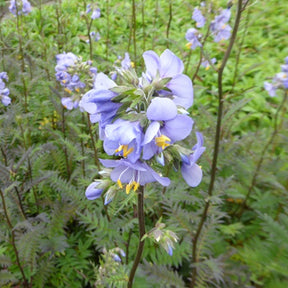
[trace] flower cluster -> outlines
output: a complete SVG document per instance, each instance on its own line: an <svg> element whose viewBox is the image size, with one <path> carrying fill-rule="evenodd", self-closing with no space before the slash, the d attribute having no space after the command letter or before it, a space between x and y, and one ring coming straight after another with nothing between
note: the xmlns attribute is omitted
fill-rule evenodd
<svg viewBox="0 0 288 288"><path fill-rule="evenodd" d="M217 42L221 41L222 40L227 40L230 38L232 29L227 23L230 19L231 15L231 11L228 7L228 9L224 9L220 14L215 17L214 22L213 20L210 26L210 30L213 32L214 36L214 41Z"/></svg>
<svg viewBox="0 0 288 288"><path fill-rule="evenodd" d="M86 8L86 14L90 14L88 13L92 12L91 17L92 21L93 20L100 17L101 16L101 12L100 8L92 4L88 4Z"/></svg>
<svg viewBox="0 0 288 288"><path fill-rule="evenodd" d="M265 90L269 93L269 95L273 97L277 95L276 94L277 89L288 89L288 57L286 57L285 60L285 64L283 65L281 65L281 72L277 73L274 78L273 77L272 83L266 82L264 82L264 86Z"/></svg>
<svg viewBox="0 0 288 288"><path fill-rule="evenodd" d="M153 182L157 182L164 186L170 185L170 179L161 175L161 166L172 165L177 169L181 167L182 174L185 181L192 187L198 186L202 178L202 169L195 163L204 151L202 134L197 133L198 142L190 151L180 146L177 142L185 139L192 131L193 121L188 115L187 109L193 105L193 87L191 79L183 74L184 66L182 61L168 49L159 56L153 51L147 51L143 54L146 70L139 79L133 68L128 54L126 54L121 67L117 71L122 82L119 86L104 73L98 73L95 79L93 88L82 97L79 106L90 114L90 118L93 123L99 123L99 133L105 152L117 159L100 159L101 163L109 170L109 179L97 180L88 186L86 193L88 199L93 200L99 198L106 190L105 204L109 204L118 190L125 189L127 195L132 190L137 191L138 187ZM155 172L154 167L158 167L159 171Z"/></svg>
<svg viewBox="0 0 288 288"><path fill-rule="evenodd" d="M78 107L81 99L85 92L91 88L93 84L94 79L97 73L97 69L94 67L92 67L92 62L90 61L82 62L82 59L78 57L71 52L67 53L64 52L63 54L58 54L56 57L57 64L55 68L56 74L55 73L56 79L66 89L64 89L69 95L69 97L63 97L61 101L64 106L68 109L71 110Z"/></svg>
<svg viewBox="0 0 288 288"><path fill-rule="evenodd" d="M1 101L4 106L8 106L11 102L11 100L9 96L8 96L10 92L8 88L7 89L4 80L7 81L8 81L8 76L6 72L0 72L0 97Z"/></svg>
<svg viewBox="0 0 288 288"><path fill-rule="evenodd" d="M11 0L10 3L9 10L12 14L16 16L17 14L19 15L23 14L26 15L30 13L32 9L30 2L27 0Z"/></svg>
<svg viewBox="0 0 288 288"><path fill-rule="evenodd" d="M211 22L210 26L210 30L214 36L214 41L217 42L229 39L231 34L231 27L226 23L230 20L231 14L230 8L226 9L223 9L220 14L215 16L215 19ZM196 28L189 28L186 33L185 37L188 42L186 45L186 47L193 50L198 47L202 47L201 41L202 35ZM196 27L199 28L205 27L206 19L202 14L201 10L196 7L193 12L192 18L196 23Z"/></svg>

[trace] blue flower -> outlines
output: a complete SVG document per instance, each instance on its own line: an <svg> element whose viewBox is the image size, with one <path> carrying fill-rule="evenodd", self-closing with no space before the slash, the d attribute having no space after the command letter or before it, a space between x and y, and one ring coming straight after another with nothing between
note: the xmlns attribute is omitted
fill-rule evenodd
<svg viewBox="0 0 288 288"><path fill-rule="evenodd" d="M18 10L18 15L24 14L25 15L29 14L32 10L32 8L30 2L26 0L19 1L15 0L11 0L10 3L9 10L12 14L16 16Z"/></svg>
<svg viewBox="0 0 288 288"><path fill-rule="evenodd" d="M204 68L205 66L205 70L209 70L210 68L210 64L208 60L203 60L201 64ZM209 61L213 64L215 64L217 60L215 59L217 58L213 58Z"/></svg>
<svg viewBox="0 0 288 288"><path fill-rule="evenodd" d="M88 4L86 7L86 14L89 14L92 10L91 19L93 19L93 20L100 17L101 16L101 12L100 8L95 7L94 5Z"/></svg>
<svg viewBox="0 0 288 288"><path fill-rule="evenodd" d="M126 52L125 55L124 59L121 61L121 65L122 69L127 70L132 67L132 69L134 65L133 61L132 63L128 52Z"/></svg>
<svg viewBox="0 0 288 288"><path fill-rule="evenodd" d="M99 32L92 31L91 33L90 31L90 35L92 38L92 40L95 40L93 41L98 42L101 38ZM87 40L88 42L86 43L89 43L89 40Z"/></svg>
<svg viewBox="0 0 288 288"><path fill-rule="evenodd" d="M120 188L123 189L123 183L125 183L127 188L125 188L127 195L132 189L136 192L141 184L141 186L145 185L145 184L157 181L164 186L168 186L170 183L170 179L166 177L162 177L157 173L146 163L139 161L139 160L134 163L132 163L126 159L123 158L119 160L110 160L100 159L100 161L105 167L114 168L110 175L111 180L117 183Z"/></svg>
<svg viewBox="0 0 288 288"><path fill-rule="evenodd" d="M140 158L141 150L141 145L143 134L142 129L140 126L139 122L134 122L126 121L121 119L117 119L113 124L106 125L105 130L105 137L103 146L105 151L108 155L116 155L121 156L128 159L130 162L134 163Z"/></svg>
<svg viewBox="0 0 288 288"><path fill-rule="evenodd" d="M203 45L199 42L198 37L198 33L197 29L193 28L191 28L187 30L185 37L187 41L189 41L186 45L186 47L191 49L193 50L197 48L197 47L201 47Z"/></svg>
<svg viewBox="0 0 288 288"><path fill-rule="evenodd" d="M271 83L267 82L264 82L264 87L265 89L271 97L275 97L276 95L276 93L277 87Z"/></svg>
<svg viewBox="0 0 288 288"><path fill-rule="evenodd" d="M206 149L203 145L204 140L202 134L196 131L197 143L192 149L192 153L189 155L181 155L182 160L182 164L181 169L182 175L187 184L192 187L195 187L199 185L202 179L202 171L201 167L196 164L196 162L200 157L205 150Z"/></svg>
<svg viewBox="0 0 288 288"><path fill-rule="evenodd" d="M202 28L205 24L206 19L205 18L202 14L200 10L198 8L194 8L193 15L192 14L192 19L196 21L196 27Z"/></svg>
<svg viewBox="0 0 288 288"><path fill-rule="evenodd" d="M93 20L100 17L101 16L101 12L100 8L97 8L92 11L91 19L93 19Z"/></svg>
<svg viewBox="0 0 288 288"><path fill-rule="evenodd" d="M85 194L88 200L93 200L97 199L102 196L101 195L104 189L98 187L102 182L101 180L91 183L87 188Z"/></svg>
<svg viewBox="0 0 288 288"><path fill-rule="evenodd" d="M74 66L75 64L79 59L76 55L70 52L66 53L64 51L64 53L56 55L56 58L57 64L55 68L56 72L62 71L66 71L70 66Z"/></svg>
<svg viewBox="0 0 288 288"><path fill-rule="evenodd" d="M8 81L8 76L6 72L1 72L0 75L0 97L1 101L4 106L8 106L11 102L11 98L8 96L10 92L11 91L7 88L6 87L4 80L7 81Z"/></svg>
<svg viewBox="0 0 288 288"><path fill-rule="evenodd" d="M214 34L214 41L217 42L218 42L225 39L226 40L228 40L230 37L232 28L227 24L226 23L230 20L231 14L231 10L229 9L224 9L219 15L215 17L214 21L211 22L210 29Z"/></svg>
<svg viewBox="0 0 288 288"><path fill-rule="evenodd" d="M94 88L87 92L82 98L79 104L80 108L84 110L90 114L90 119L92 123L99 122L101 129L104 129L106 125L111 123L117 112L121 104L112 102L112 99L118 94L108 89L115 87L116 86L115 82L108 77L108 76L101 72L96 75L94 84ZM103 141L103 137L99 137L102 139Z"/></svg>
<svg viewBox="0 0 288 288"><path fill-rule="evenodd" d="M160 90L156 90L160 96L161 94L172 98L175 104L183 107L187 110L193 103L193 87L191 79L187 76L183 74L184 66L182 61L173 53L167 48L159 57L154 51L148 51L144 52L143 56L146 68L145 76L149 82L158 81L164 78L171 78L171 80L166 84L165 88L168 88L168 91Z"/></svg>
<svg viewBox="0 0 288 288"><path fill-rule="evenodd" d="M190 133L192 129L193 124L193 120L189 116L180 114L177 113L177 107L171 99L167 98L159 97L155 97L152 101L147 110L147 117L151 122L146 131L142 145L143 145L143 159L147 160L151 158L156 154L161 153L166 147L175 142L185 139Z"/></svg>

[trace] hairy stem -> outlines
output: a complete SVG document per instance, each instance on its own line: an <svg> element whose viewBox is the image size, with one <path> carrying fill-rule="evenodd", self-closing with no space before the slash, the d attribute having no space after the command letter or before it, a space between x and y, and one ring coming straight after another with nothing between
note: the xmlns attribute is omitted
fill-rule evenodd
<svg viewBox="0 0 288 288"><path fill-rule="evenodd" d="M131 288L133 284L133 280L138 266L140 262L142 254L144 247L144 239L143 241L141 240L145 233L145 229L144 206L144 186L140 186L140 188L138 192L138 212L137 210L139 225L139 243L137 252L136 257L133 264L132 269L131 269L128 283L127 288Z"/></svg>
<svg viewBox="0 0 288 288"><path fill-rule="evenodd" d="M211 177L208 192L209 197L211 197L213 193L214 185L216 174L220 140L221 125L223 108L223 89L222 84L223 72L225 68L228 59L231 53L233 46L235 42L240 22L242 10L242 0L238 0L237 11L235 22L233 30L229 44L224 56L221 66L218 71L218 113L215 138L213 158L211 170ZM198 263L199 261L197 253L197 248L198 240L201 234L205 221L207 217L210 205L210 201L211 200L207 199L200 221L193 240L192 249L192 259L194 264ZM190 287L191 288L195 287L196 282L197 278L197 269L195 264L192 269Z"/></svg>

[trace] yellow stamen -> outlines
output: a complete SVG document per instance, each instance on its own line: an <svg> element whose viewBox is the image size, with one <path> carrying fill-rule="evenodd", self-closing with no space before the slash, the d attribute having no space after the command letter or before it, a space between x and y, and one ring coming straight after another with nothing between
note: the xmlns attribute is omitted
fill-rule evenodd
<svg viewBox="0 0 288 288"><path fill-rule="evenodd" d="M73 92L67 88L65 88L64 91L68 92L70 94Z"/></svg>
<svg viewBox="0 0 288 288"><path fill-rule="evenodd" d="M126 187L126 194L129 194L132 187L133 183L131 184L127 184Z"/></svg>
<svg viewBox="0 0 288 288"><path fill-rule="evenodd" d="M140 185L140 183L138 183L135 181L133 181L132 185L134 185L133 191L134 190L136 192Z"/></svg>
<svg viewBox="0 0 288 288"><path fill-rule="evenodd" d="M223 24L221 27L221 29L225 29L226 28L226 24Z"/></svg>
<svg viewBox="0 0 288 288"><path fill-rule="evenodd" d="M64 85L67 81L66 80L62 80L62 82Z"/></svg>
<svg viewBox="0 0 288 288"><path fill-rule="evenodd" d="M130 64L132 68L135 68L135 63L131 61Z"/></svg>
<svg viewBox="0 0 288 288"><path fill-rule="evenodd" d="M205 69L207 72L210 68L210 65L208 65Z"/></svg>
<svg viewBox="0 0 288 288"><path fill-rule="evenodd" d="M119 180L118 178L117 183L119 187L119 188L123 189L123 186L120 179Z"/></svg>
<svg viewBox="0 0 288 288"><path fill-rule="evenodd" d="M79 93L81 91L79 90L81 89L77 88L74 90Z"/></svg>
<svg viewBox="0 0 288 288"><path fill-rule="evenodd" d="M163 149L164 149L171 144L167 143L166 142L166 141L171 142L171 139L164 135L159 136L161 137L156 137L155 140L157 146L162 148Z"/></svg>
<svg viewBox="0 0 288 288"><path fill-rule="evenodd" d="M116 153L123 151L123 157L127 157L132 151L133 153L134 148L132 146L129 150L128 147L128 145L121 145L115 150L115 154Z"/></svg>
<svg viewBox="0 0 288 288"><path fill-rule="evenodd" d="M186 47L186 48L190 49L192 45L192 44L193 43L189 42L185 45Z"/></svg>

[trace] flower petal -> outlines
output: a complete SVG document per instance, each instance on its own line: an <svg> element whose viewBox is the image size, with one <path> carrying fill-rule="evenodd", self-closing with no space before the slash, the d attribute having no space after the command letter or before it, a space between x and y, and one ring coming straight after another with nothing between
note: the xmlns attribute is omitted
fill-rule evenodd
<svg viewBox="0 0 288 288"><path fill-rule="evenodd" d="M193 87L191 79L187 76L183 74L175 76L171 79L167 85L167 87L171 90L175 97L173 100L176 105L180 105L186 109L187 109L192 106L193 102Z"/></svg>
<svg viewBox="0 0 288 288"><path fill-rule="evenodd" d="M173 53L168 49L167 49L161 54L160 59L161 66L160 70L160 74L161 78L169 77L173 77L177 75L182 73L184 69L184 66L182 60L179 58Z"/></svg>
<svg viewBox="0 0 288 288"><path fill-rule="evenodd" d="M175 118L177 114L177 107L173 101L171 99L167 98L159 97L157 97L153 99L147 110L147 117L149 120L153 120L162 121L169 120Z"/></svg>
<svg viewBox="0 0 288 288"><path fill-rule="evenodd" d="M141 144L144 145L151 142L156 135L159 130L160 126L160 123L156 121L153 121L148 127L145 134L143 143Z"/></svg>
<svg viewBox="0 0 288 288"><path fill-rule="evenodd" d="M85 194L88 200L94 200L100 197L103 191L103 189L100 189L96 187L102 182L100 181L96 181L92 183L87 187Z"/></svg>
<svg viewBox="0 0 288 288"><path fill-rule="evenodd" d="M193 124L193 120L189 116L179 114L181 115L178 115L173 119L165 122L164 127L161 129L161 133L166 136L170 138L173 142L182 140L186 138L191 132Z"/></svg>
<svg viewBox="0 0 288 288"><path fill-rule="evenodd" d="M144 51L143 56L146 68L146 73L152 77L154 78L156 75L157 73L157 69L159 72L160 68L160 61L159 57L154 51L150 50L145 52Z"/></svg>
<svg viewBox="0 0 288 288"><path fill-rule="evenodd" d="M196 164L192 165L192 166L184 164L183 164L181 168L182 175L187 184L192 187L195 187L199 185L202 179L203 173L201 167Z"/></svg>

